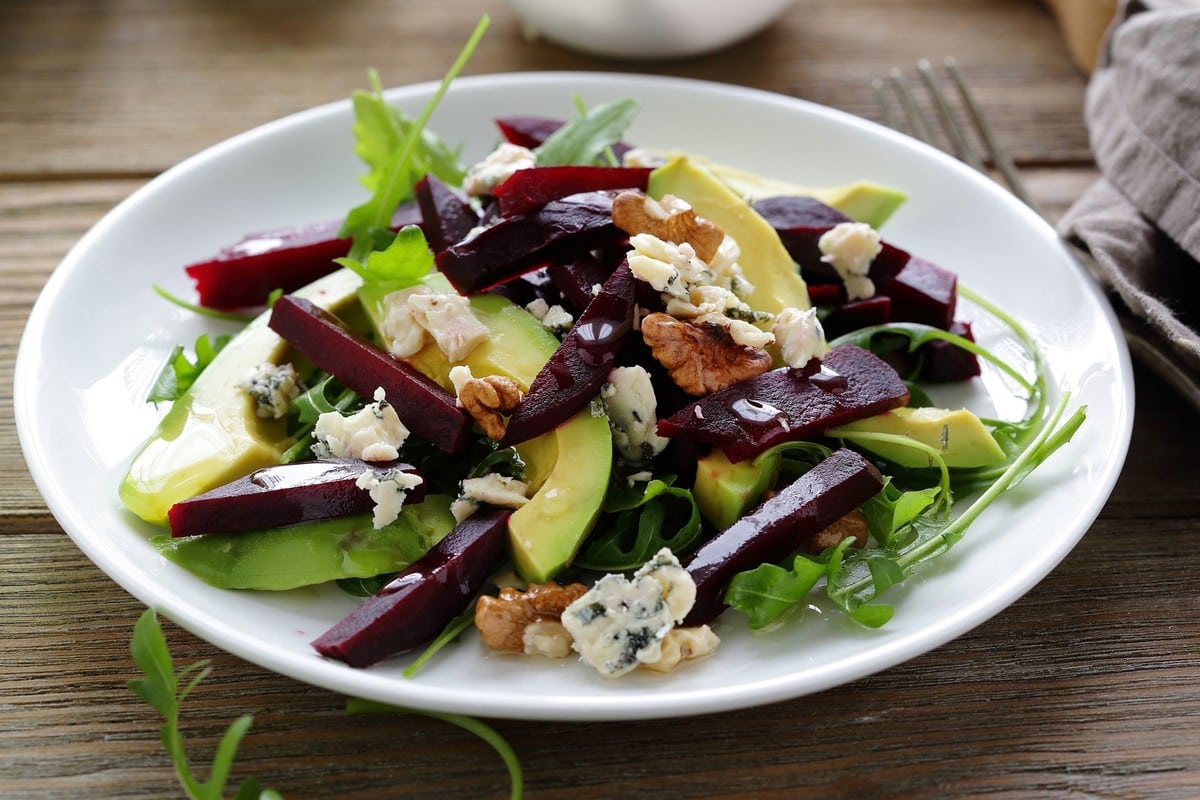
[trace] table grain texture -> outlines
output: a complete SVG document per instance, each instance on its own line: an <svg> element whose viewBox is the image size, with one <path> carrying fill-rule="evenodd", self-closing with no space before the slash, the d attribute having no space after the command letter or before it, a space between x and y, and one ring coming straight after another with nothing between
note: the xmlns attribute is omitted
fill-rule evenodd
<svg viewBox="0 0 1200 800"><path fill-rule="evenodd" d="M580 55L522 37L519 22L505 4L480 0L289 0L4 0L0 7L0 451L0 796L7 798L161 798L182 796L158 737L157 715L125 687L138 670L127 652L132 625L143 608L81 555L49 513L24 467L12 419L13 364L22 328L37 294L68 248L113 206L170 165L235 133L309 106L345 98L374 66L388 85L437 79L480 14L490 12L494 25L466 69L468 74L544 69L634 71L699 78L773 90L878 119L869 81L923 57L955 56L1049 217L1059 216L1096 175L1081 117L1086 79L1072 64L1051 14L1034 0L799 0L776 26L720 54L671 62L623 63ZM971 632L919 658L841 687L760 708L674 720L620 723L492 721L523 760L528 797L995 797L1200 798L1200 424L1154 376L1138 368L1136 424L1124 473L1095 524L1068 558L1026 596ZM507 773L487 745L457 728L420 716L346 717L343 697L265 671L222 652L168 622L164 627L179 664L211 658L215 671L188 700L184 720L190 748L203 765L225 725L245 711L255 716L235 767L235 779L251 775L289 797L507 797Z"/></svg>

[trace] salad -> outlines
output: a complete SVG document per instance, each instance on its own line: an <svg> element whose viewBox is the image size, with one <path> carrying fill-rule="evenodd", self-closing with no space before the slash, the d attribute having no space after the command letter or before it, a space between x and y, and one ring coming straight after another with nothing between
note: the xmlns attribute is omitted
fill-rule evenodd
<svg viewBox="0 0 1200 800"><path fill-rule="evenodd" d="M757 179L693 154L645 154L621 141L637 105L627 100L586 109L574 120L506 118L499 127L506 143L480 164L463 166L441 139L385 103L378 89L355 96L356 130L372 199L335 223L254 236L190 270L204 307L225 310L270 305L235 338L197 342L191 357L180 348L152 396L173 405L131 466L120 492L130 510L181 535L156 538L160 552L217 586L269 590L333 581L367 598L358 612L316 640L319 653L360 666L452 637L476 622L489 645L547 656L581 652L591 665L614 677L636 666L666 668L713 651L716 637L706 625L721 612L765 628L819 591L862 625L883 625L893 612L875 596L954 543L982 509L1070 438L1083 416L1050 407L1035 345L1007 315L974 296L975 304L1004 321L1026 346L1027 372L975 346L953 303L965 290L946 270L888 244L879 232L899 193L867 185L746 200ZM1021 420L985 420L963 409L937 409L924 397L920 381L970 380L982 358L998 365L1030 407ZM953 498L981 491L967 510L951 512Z"/></svg>

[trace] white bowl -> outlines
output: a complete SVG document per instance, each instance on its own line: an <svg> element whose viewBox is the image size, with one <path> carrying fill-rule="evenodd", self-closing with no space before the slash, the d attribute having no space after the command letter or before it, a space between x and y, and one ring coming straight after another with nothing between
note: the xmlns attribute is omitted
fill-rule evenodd
<svg viewBox="0 0 1200 800"><path fill-rule="evenodd" d="M781 15L794 0L508 0L523 21L526 35L531 38L543 37L558 44L591 54L625 59L646 60L669 59L711 52L739 41L763 29Z"/></svg>

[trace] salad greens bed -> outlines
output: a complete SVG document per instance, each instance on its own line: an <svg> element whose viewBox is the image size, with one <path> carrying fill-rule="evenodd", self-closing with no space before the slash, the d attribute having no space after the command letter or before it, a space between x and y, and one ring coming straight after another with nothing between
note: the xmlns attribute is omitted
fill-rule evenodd
<svg viewBox="0 0 1200 800"><path fill-rule="evenodd" d="M856 547L850 537L818 554L802 554L740 572L729 585L723 599L755 628L764 628L813 601L815 591L863 626L885 625L895 611L877 597L953 546L990 503L1015 486L1068 441L1085 419L1085 409L1071 410L1067 393L1053 399L1051 378L1034 341L1017 320L962 285L959 294L1006 327L1024 351L1025 362L1015 366L966 337L925 325L894 322L853 331L829 342L831 348L850 343L882 354L899 349L914 353L932 341L950 342L995 367L1028 403L1028 412L1019 420L984 419L1005 458L983 467L950 467L940 449L896 433L838 430L835 439L783 443L756 457L756 462L779 461L779 486L805 473L841 443L875 452L881 444L918 453L919 468L887 463L885 488L862 507L870 535L867 547ZM397 206L413 197L414 185L427 173L457 187L467 174L456 150L426 128L427 120L483 34L487 19L480 23L427 106L413 120L385 101L378 77L371 73L371 89L353 94L355 149L369 170L361 179L371 197L348 212L341 232L353 241L348 254L337 261L370 285L405 287L425 277L435 264L424 234L413 225L394 232L390 224ZM636 468L616 463L599 522L573 561L570 575L636 571L664 547L680 555L698 547L708 530L692 491L673 475L656 472L647 480L627 480ZM190 797L221 797L236 750L251 723L248 715L235 720L220 743L208 782L193 776L177 725L182 701L209 672L203 663L176 672L153 611L148 611L135 628L132 651L147 677L131 682L131 688L163 714L162 740ZM538 166L616 163L614 149L638 111L634 100L622 100L581 110L537 148ZM491 473L522 478L526 465L515 450L477 436L466 456L448 457L427 444L411 442L400 456L422 469L430 492L454 496L462 479ZM347 414L364 407L364 400L326 374L317 374L290 404L287 435L296 442L281 457L284 463L312 458L313 428L323 413ZM205 335L190 348L176 347L148 396L152 402L174 402L218 358L231 337ZM476 732L497 748L511 771L514 797L521 792L520 767L510 749L488 726L454 715L433 715ZM404 674L412 675L472 624L471 609L454 619ZM386 574L339 580L344 591L363 597L373 595L391 576ZM249 778L236 797L278 797ZM911 406L934 405L920 385L910 382ZM227 320L238 316L197 306L158 290L171 301ZM394 709L352 699L348 712L363 713ZM956 497L974 497L964 509L953 508ZM279 556L269 551L262 556L268 563Z"/></svg>

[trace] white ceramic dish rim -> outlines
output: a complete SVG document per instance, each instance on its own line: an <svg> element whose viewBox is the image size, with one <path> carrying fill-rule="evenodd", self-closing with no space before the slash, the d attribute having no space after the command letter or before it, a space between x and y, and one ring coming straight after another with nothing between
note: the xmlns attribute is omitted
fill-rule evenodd
<svg viewBox="0 0 1200 800"><path fill-rule="evenodd" d="M191 182L250 148L291 146L311 131L350 116L346 101L307 110L238 135L180 163L130 196L83 237L53 273L30 316L17 359L13 394L18 432L32 474L53 514L89 558L134 596L215 645L269 669L334 691L414 707L498 717L554 719L633 719L718 712L797 697L867 676L923 653L970 630L1021 597L1063 559L1101 511L1124 461L1132 425L1133 387L1128 356L1110 308L1044 221L984 178L941 153L862 119L800 100L744 88L681 79L602 73L528 73L461 78L453 87L431 125L449 139L454 132L437 124L442 115L486 118L497 113L570 113L572 91L594 102L622 94L663 103L688 100L678 111L695 116L697 101L737 118L755 114L863 147L852 159L821 157L807 161L814 184L840 182L846 168L861 169L855 176L890 182L897 153L912 161L902 170L952 184L1003 228L1018 229L1051 272L1046 275L1078 292L1076 313L1086 318L1088 351L1082 365L1051 362L1070 373L1093 415L1079 438L1086 458L1047 463L1028 483L1053 482L1087 472L1087 491L1049 509L1060 527L1038 554L978 596L950 597L959 604L907 628L906 614L923 614L922 593L954 577L975 554L967 540L939 566L924 571L894 600L898 616L883 633L848 630L820 617L754 639L724 622L722 653L674 675L606 683L575 663L531 665L485 653L470 640L410 681L398 676L404 661L359 672L265 639L260 633L204 610L195 599L221 604L189 575L162 561L154 575L132 569L145 529L116 506L115 485L124 466L98 447L73 462L80 470L68 476L53 413L62 410L48 393L64 389L77 401L87 401L86 386L75 385L53 368L56 313L64 313L64 294L96 268L94 253L133 220L158 224L175 184ZM953 213L963 203L918 195L884 231L887 237L895 226L901 244L938 262L941 257L938 236L929 236L927 216ZM247 231L303 220L263 216L229 229L228 212L208 248L229 242ZM165 324L176 340L154 341L135 367L142 367L202 327L170 317ZM112 498L106 505L82 506L74 497L71 480L109 480ZM423 84L390 91L389 98L414 110L434 85ZM711 134L682 143L727 161L736 160ZM1040 506L1061 489L1049 488L1041 496L1018 495L1012 502L1046 514ZM647 127L649 140L663 129L662 110L647 102L642 115L658 122ZM241 613L245 595L228 592L231 614ZM1050 338L1073 335L1050 321L1042 333ZM145 409L128 412L131 424L148 425ZM762 648L753 657L726 655L740 647ZM747 151L748 168L766 169L759 156ZM97 342L106 359L116 357L105 336ZM295 610L285 601L279 619L292 622ZM818 642L810 653L793 649L800 640ZM488 108L499 93L511 101L506 107ZM481 658L489 674L472 684ZM978 524L1004 513L1004 501ZM838 650L825 661L815 656L831 646ZM70 408L90 414L97 410L77 402ZM127 441L126 462L141 436ZM781 659L797 662L795 671L779 665ZM344 211L344 198L325 214ZM203 256L180 249L178 259ZM805 626L816 630L813 636L794 633ZM321 630L296 630L309 639ZM81 432L99 435L95 423ZM1082 344L1068 340L1072 353Z"/></svg>

